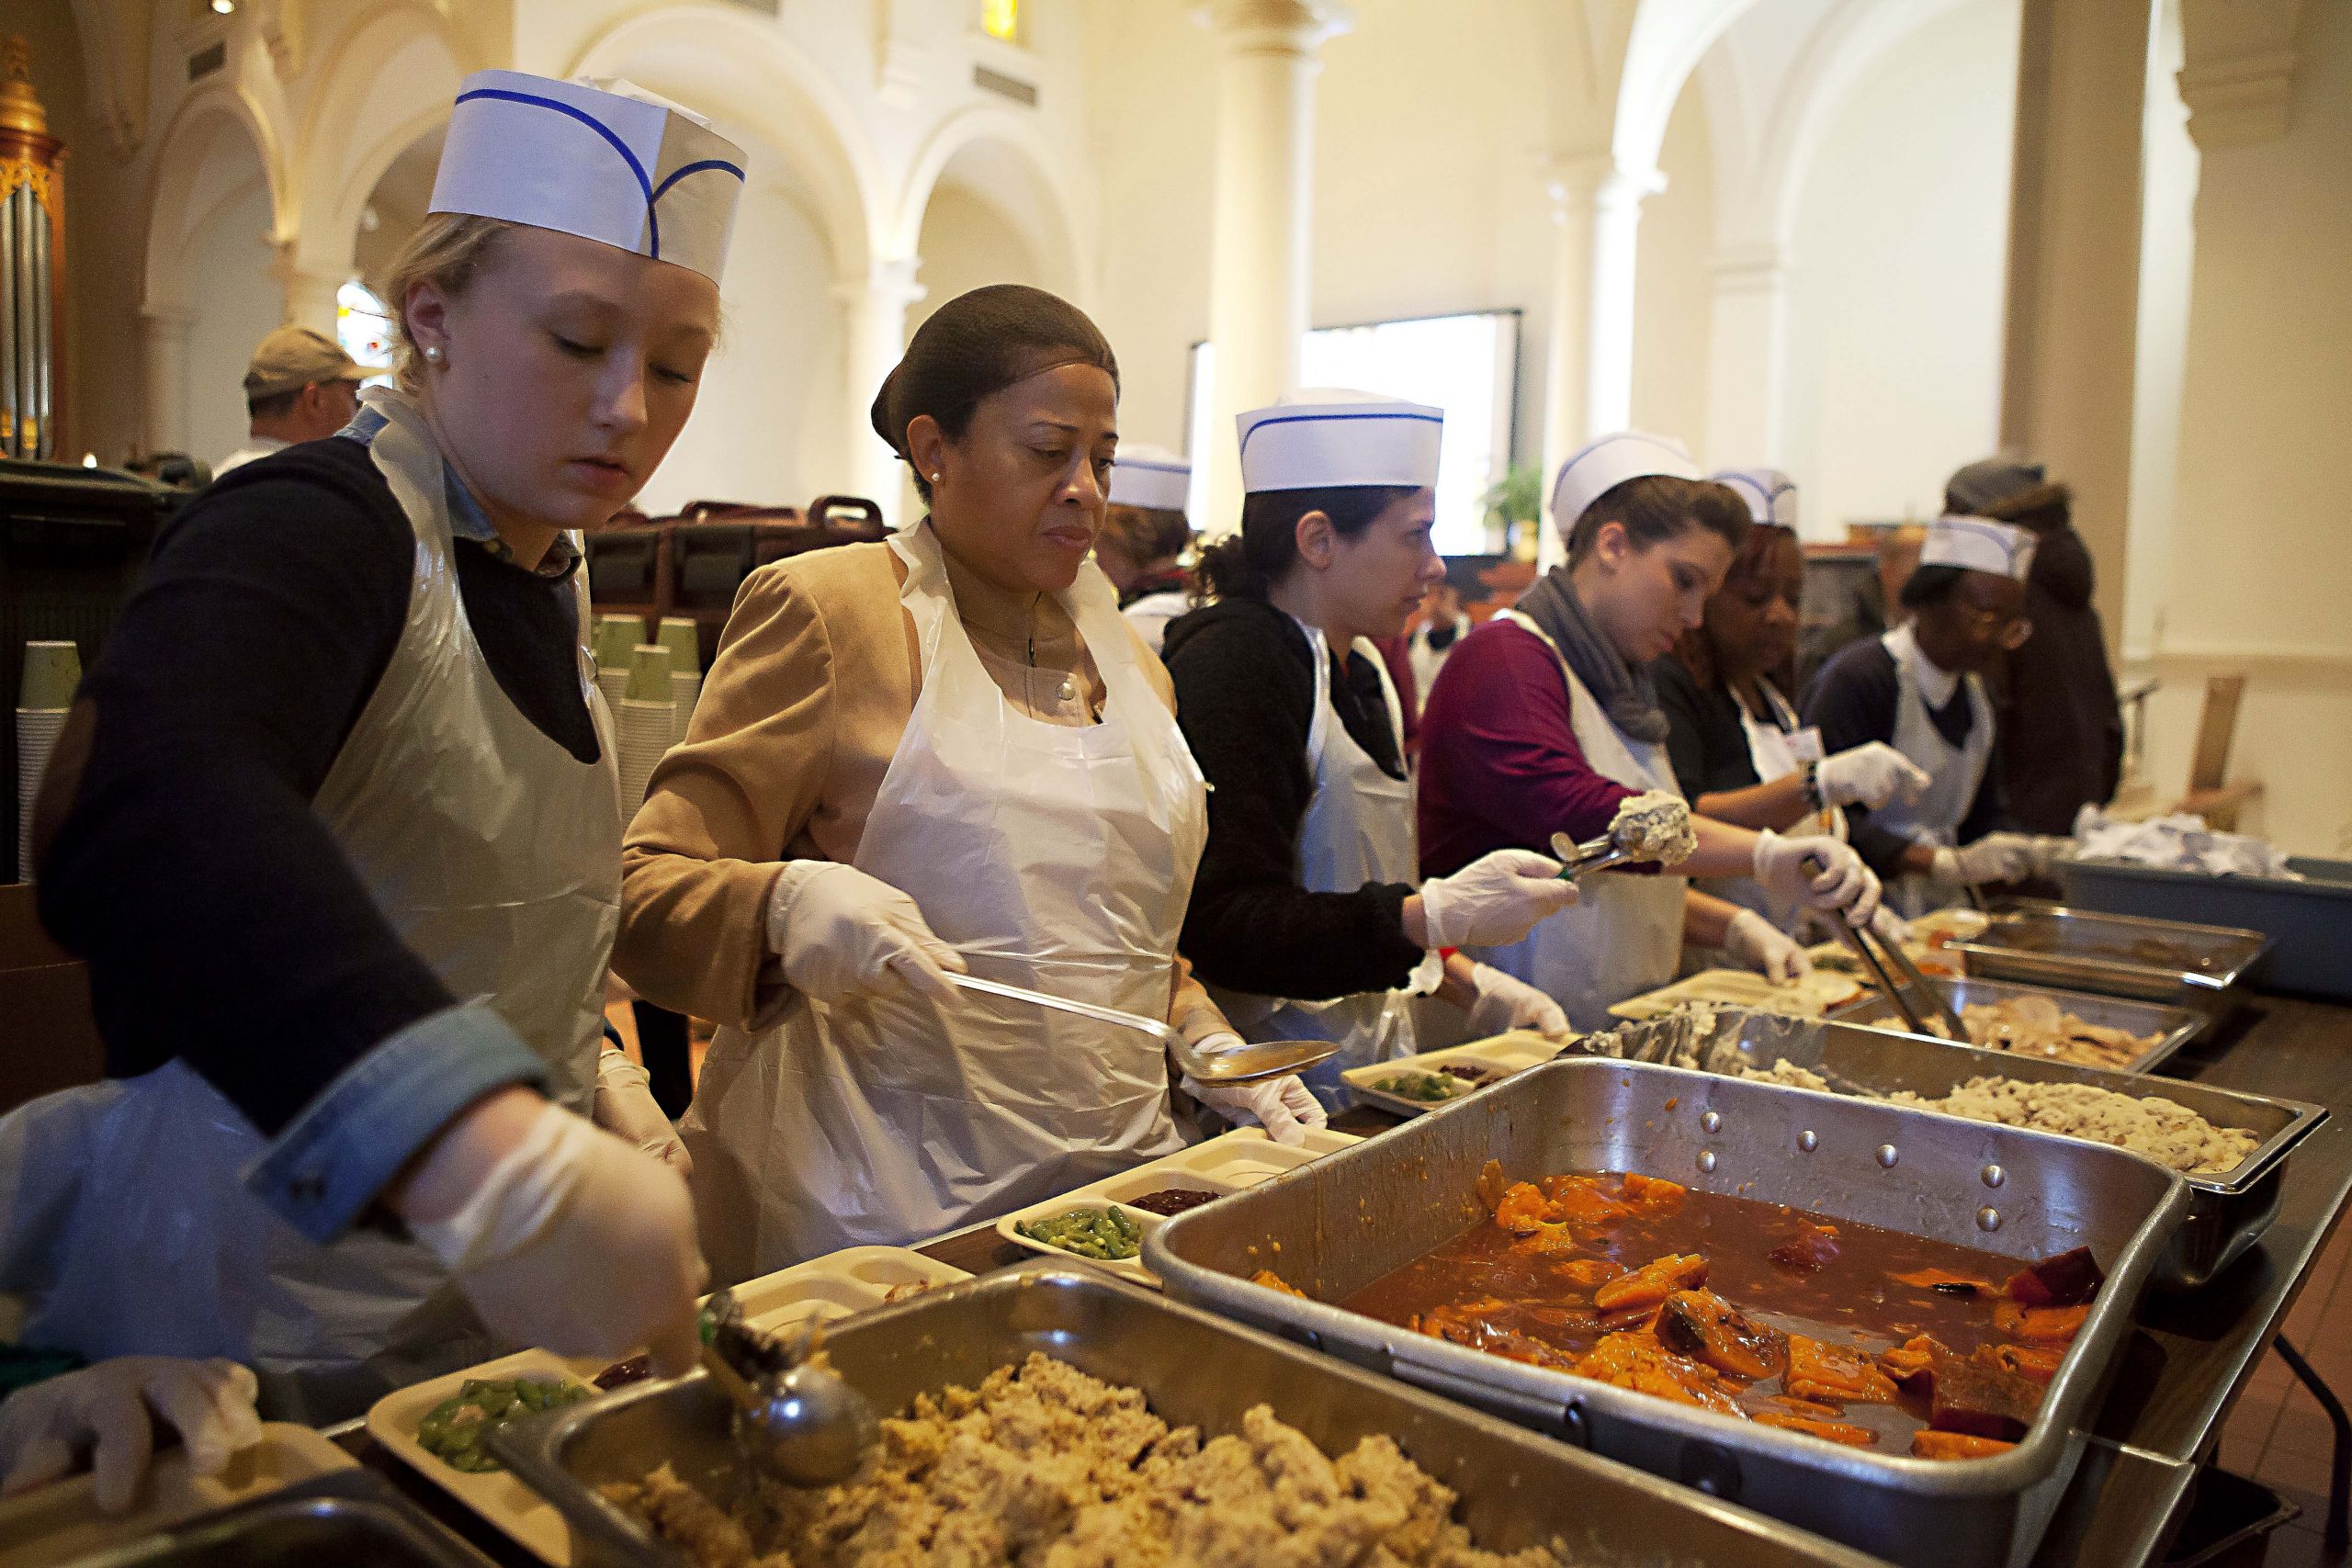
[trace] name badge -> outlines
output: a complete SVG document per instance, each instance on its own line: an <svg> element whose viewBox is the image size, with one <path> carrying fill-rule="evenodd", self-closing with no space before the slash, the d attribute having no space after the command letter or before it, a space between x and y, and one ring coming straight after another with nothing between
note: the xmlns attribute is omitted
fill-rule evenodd
<svg viewBox="0 0 2352 1568"><path fill-rule="evenodd" d="M1809 727L1788 732L1786 739L1787 746L1793 760L1799 763L1818 762L1824 759L1825 753L1821 732L1818 727Z"/></svg>

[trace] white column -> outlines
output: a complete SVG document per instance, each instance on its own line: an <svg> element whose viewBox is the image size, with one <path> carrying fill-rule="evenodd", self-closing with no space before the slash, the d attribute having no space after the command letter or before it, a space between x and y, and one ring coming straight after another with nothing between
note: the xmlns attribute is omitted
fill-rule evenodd
<svg viewBox="0 0 2352 1568"><path fill-rule="evenodd" d="M914 281L918 258L903 257L875 262L864 276L842 280L831 292L842 309L844 355L843 414L847 460L841 481L847 491L877 502L890 521L899 523L910 492L899 457L873 432L869 410L885 378L900 359L907 338L906 311L925 291Z"/></svg>
<svg viewBox="0 0 2352 1568"><path fill-rule="evenodd" d="M344 278L305 267L297 257L294 242L280 242L270 271L282 288L281 320L284 323L308 327L334 338L337 321L336 294Z"/></svg>
<svg viewBox="0 0 2352 1568"><path fill-rule="evenodd" d="M1605 152L1562 159L1555 164L1548 189L1559 231L1545 381L1544 479L1546 493L1560 462L1587 441L1629 423L1638 223L1641 199L1664 188L1664 177L1655 170L1628 171ZM1555 522L1540 531L1539 563L1548 567L1565 556Z"/></svg>
<svg viewBox="0 0 2352 1568"><path fill-rule="evenodd" d="M186 450L187 434L186 404L187 344L193 317L188 311L170 307L152 307L141 312L140 326L144 407L141 444L146 452Z"/></svg>
<svg viewBox="0 0 2352 1568"><path fill-rule="evenodd" d="M1781 457L1788 278L1787 256L1778 245L1767 242L1720 247L1710 260L1713 282L1707 416L1701 457L1711 468L1777 464Z"/></svg>
<svg viewBox="0 0 2352 1568"><path fill-rule="evenodd" d="M1237 413L1270 401L1298 380L1300 341L1308 328L1314 137L1313 88L1320 43L1351 25L1348 13L1324 0L1216 0L1207 12L1221 43L1210 268L1210 338L1215 346L1206 515L1195 520L1212 536L1229 532L1238 524L1241 494L1233 423Z"/></svg>

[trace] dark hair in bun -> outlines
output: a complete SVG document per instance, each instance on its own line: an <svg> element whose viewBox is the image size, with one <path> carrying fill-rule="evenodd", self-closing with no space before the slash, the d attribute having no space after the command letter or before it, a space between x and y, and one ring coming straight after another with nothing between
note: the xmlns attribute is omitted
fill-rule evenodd
<svg viewBox="0 0 2352 1568"><path fill-rule="evenodd" d="M913 419L929 414L951 439L962 436L978 404L991 394L1046 370L1070 364L1095 365L1118 383L1117 362L1106 339L1083 311L1051 293L1024 285L1003 284L974 289L945 303L918 328L899 365L888 375L872 405L871 423L881 438L911 466L906 432ZM930 498L929 478L917 470L913 484L927 503Z"/></svg>

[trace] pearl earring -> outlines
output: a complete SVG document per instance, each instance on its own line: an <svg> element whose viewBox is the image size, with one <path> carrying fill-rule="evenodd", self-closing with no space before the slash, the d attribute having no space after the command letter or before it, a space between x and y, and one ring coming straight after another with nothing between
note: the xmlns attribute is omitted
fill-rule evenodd
<svg viewBox="0 0 2352 1568"><path fill-rule="evenodd" d="M427 362L438 366L444 358L444 350L438 344L427 344L423 351L424 356Z"/></svg>
<svg viewBox="0 0 2352 1568"><path fill-rule="evenodd" d="M934 484L941 483L944 479L944 472L935 472L930 476L931 481Z"/></svg>

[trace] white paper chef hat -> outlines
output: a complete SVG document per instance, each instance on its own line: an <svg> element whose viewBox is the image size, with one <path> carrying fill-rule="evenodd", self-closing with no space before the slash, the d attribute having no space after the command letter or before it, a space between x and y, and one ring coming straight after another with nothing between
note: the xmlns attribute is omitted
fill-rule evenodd
<svg viewBox="0 0 2352 1568"><path fill-rule="evenodd" d="M624 81L563 81L512 71L484 70L465 78L456 99L428 210L483 216L579 235L719 278L744 175L745 154L694 113Z"/></svg>
<svg viewBox="0 0 2352 1568"><path fill-rule="evenodd" d="M1734 491L1749 508L1753 523L1795 529L1798 518L1798 491L1794 481L1781 469L1761 468L1724 470L1711 476L1712 480Z"/></svg>
<svg viewBox="0 0 2352 1568"><path fill-rule="evenodd" d="M1144 444L1123 445L1117 452L1109 482L1108 502L1113 504L1156 510L1184 511L1193 468L1183 457L1164 447Z"/></svg>
<svg viewBox="0 0 2352 1568"><path fill-rule="evenodd" d="M1973 516L1944 515L1928 525L1919 561L1920 567L1951 566L2024 580L2030 571L2037 541L2026 529L1995 520Z"/></svg>
<svg viewBox="0 0 2352 1568"><path fill-rule="evenodd" d="M1682 443L1671 437L1630 431L1600 437L1564 461L1553 488L1553 509L1556 525L1565 537L1593 502L1614 486L1634 478L1661 475L1690 479L1701 479L1701 470Z"/></svg>
<svg viewBox="0 0 2352 1568"><path fill-rule="evenodd" d="M1285 393L1275 404L1238 416L1243 485L1246 492L1360 486L1432 487L1437 480L1443 415L1441 409L1361 391L1338 389L1307 389Z"/></svg>

